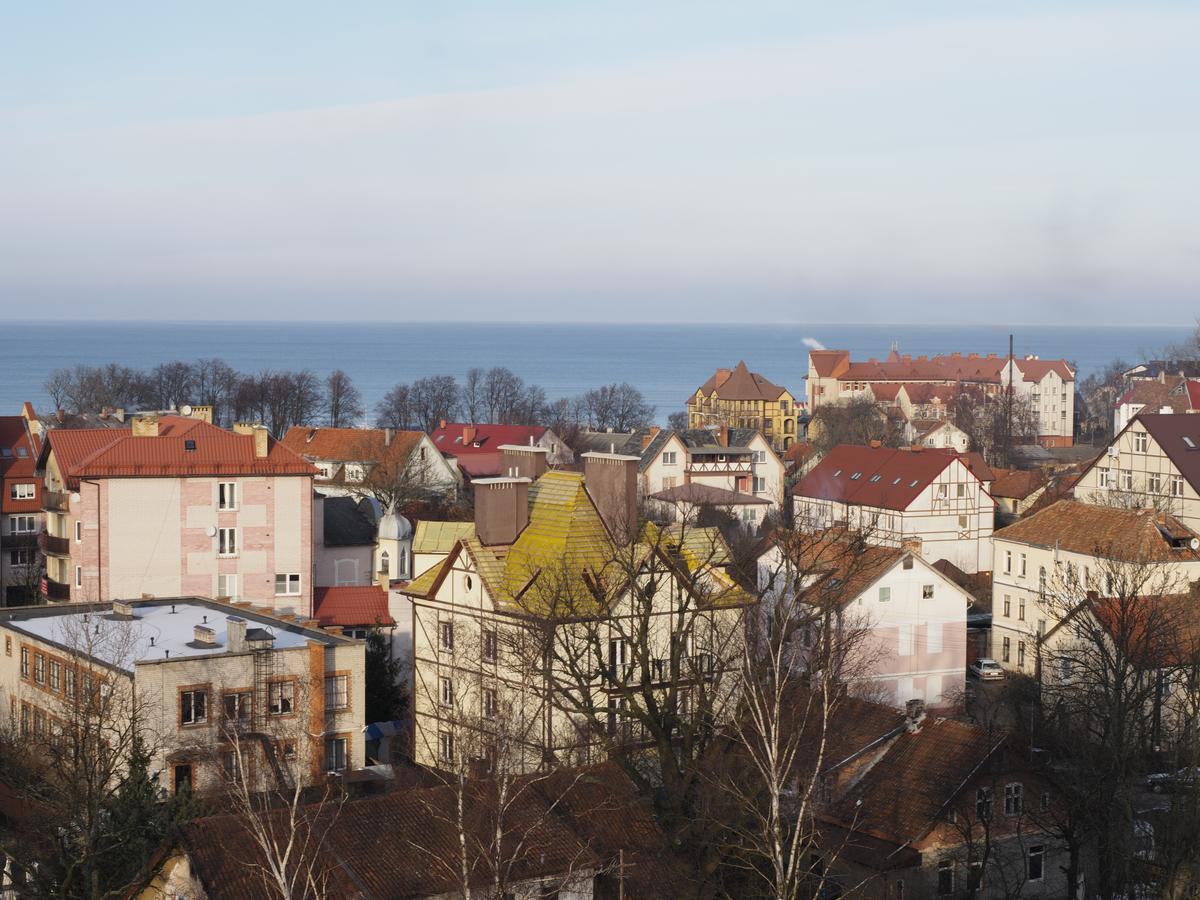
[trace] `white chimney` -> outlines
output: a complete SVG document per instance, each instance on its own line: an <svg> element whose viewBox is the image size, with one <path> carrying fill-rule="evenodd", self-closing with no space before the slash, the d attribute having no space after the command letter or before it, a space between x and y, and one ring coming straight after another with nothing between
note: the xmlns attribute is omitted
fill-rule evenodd
<svg viewBox="0 0 1200 900"><path fill-rule="evenodd" d="M236 616L226 616L227 632L227 648L229 652L240 652L246 650L246 622L243 618Z"/></svg>

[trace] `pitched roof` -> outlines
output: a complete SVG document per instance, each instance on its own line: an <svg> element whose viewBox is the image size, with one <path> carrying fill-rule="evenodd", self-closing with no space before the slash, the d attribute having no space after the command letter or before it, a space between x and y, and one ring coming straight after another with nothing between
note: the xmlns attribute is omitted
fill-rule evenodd
<svg viewBox="0 0 1200 900"><path fill-rule="evenodd" d="M990 490L993 496L1022 500L1044 487L1047 483L1048 478L1043 468L1024 470L1011 470L999 477L994 481Z"/></svg>
<svg viewBox="0 0 1200 900"><path fill-rule="evenodd" d="M37 441L28 434L24 416L0 416L0 504L0 510L6 513L27 513L39 511L41 506L40 493L41 487L35 473L37 457ZM34 495L32 499L20 500L12 498L8 483L18 481L35 484Z"/></svg>
<svg viewBox="0 0 1200 900"><path fill-rule="evenodd" d="M855 382L889 381L894 382L925 382L930 381L1000 383L1008 356L953 353L941 355L912 357L894 351L883 361L873 358L866 361L848 362L848 351L810 351L810 361L820 375ZM1065 359L1045 360L1029 358L1014 358L1014 364L1025 382L1038 382L1053 370L1065 381L1074 381L1074 373Z"/></svg>
<svg viewBox="0 0 1200 900"><path fill-rule="evenodd" d="M227 431L199 419L165 414L158 418L158 436L134 436L131 428L109 429L50 429L41 458L52 452L68 485L76 489L81 478L243 475L313 475L317 470L268 434L266 457L255 456L255 435Z"/></svg>
<svg viewBox="0 0 1200 900"><path fill-rule="evenodd" d="M1088 504L1073 500L1060 500L995 532L994 540L1006 540L1107 558L1149 562L1185 562L1200 561L1200 552L1187 546L1194 534L1173 516L1150 509L1128 509Z"/></svg>
<svg viewBox="0 0 1200 900"><path fill-rule="evenodd" d="M475 527L472 521L437 521L421 520L416 524L412 544L412 553L417 554L448 554L458 540L474 535Z"/></svg>
<svg viewBox="0 0 1200 900"><path fill-rule="evenodd" d="M649 431L623 432L593 431L584 431L579 433L573 442L576 453L589 452L597 452L630 455L643 455L643 439L650 436L655 439L671 432L665 430L653 429Z"/></svg>
<svg viewBox="0 0 1200 900"><path fill-rule="evenodd" d="M845 372L849 365L849 351L843 350L810 350L809 356L810 365L819 377L839 377Z"/></svg>
<svg viewBox="0 0 1200 900"><path fill-rule="evenodd" d="M1200 414L1164 414L1140 413L1133 421L1141 424L1196 492L1200 492Z"/></svg>
<svg viewBox="0 0 1200 900"><path fill-rule="evenodd" d="M956 460L956 454L843 444L835 447L799 482L792 487L792 495L899 510L905 510L937 476Z"/></svg>
<svg viewBox="0 0 1200 900"><path fill-rule="evenodd" d="M314 614L322 627L340 626L345 627L372 625L392 626L397 624L389 612L387 595L383 588L377 585L361 586L343 586L321 587L314 590Z"/></svg>
<svg viewBox="0 0 1200 900"><path fill-rule="evenodd" d="M323 499L324 543L327 547L342 546L360 546L373 545L376 541L376 524L371 517L367 515L361 503L352 497L332 496Z"/></svg>
<svg viewBox="0 0 1200 900"><path fill-rule="evenodd" d="M291 426L280 443L294 452L309 460L348 462L352 461L361 462L378 461L391 453L405 460L425 433L420 431L393 431L389 442L388 429L376 428L346 428Z"/></svg>
<svg viewBox="0 0 1200 900"><path fill-rule="evenodd" d="M770 505L770 500L760 497L697 482L690 482L685 484L663 490L649 495L649 499L674 503L682 503L697 506L731 506L754 505Z"/></svg>
<svg viewBox="0 0 1200 900"><path fill-rule="evenodd" d="M777 401L787 389L774 384L758 373L753 373L748 370L744 361L739 361L733 369L719 369L699 388L699 392L707 397L715 391L717 397L722 400Z"/></svg>
<svg viewBox="0 0 1200 900"><path fill-rule="evenodd" d="M429 436L439 451L459 458L461 467L463 458L474 454L487 453L498 454L500 445L515 444L525 445L540 440L548 429L544 426L455 423L440 424ZM474 429L470 441L465 440L470 429Z"/></svg>

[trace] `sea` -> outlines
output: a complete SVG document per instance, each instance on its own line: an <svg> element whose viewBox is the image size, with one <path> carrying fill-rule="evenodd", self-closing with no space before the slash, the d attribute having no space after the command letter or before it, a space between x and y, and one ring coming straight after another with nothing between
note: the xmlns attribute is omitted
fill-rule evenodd
<svg viewBox="0 0 1200 900"><path fill-rule="evenodd" d="M351 375L369 412L393 385L431 375L450 374L461 379L471 367L506 366L530 383L541 385L550 399L581 394L588 389L613 382L628 382L640 389L660 420L684 407L687 397L719 367L730 367L743 359L749 368L802 396L810 348L847 349L853 359L883 358L893 346L910 355L965 352L1006 354L1011 332L1016 354L1072 360L1081 379L1119 357L1132 363L1155 356L1166 344L1182 340L1191 330L1185 326L1027 326L835 324L679 324L497 323L135 322L59 321L0 323L0 414L15 414L26 399L43 409L49 402L41 385L54 367L115 363L145 369L167 361L219 358L243 372L310 368L320 376L339 368Z"/></svg>

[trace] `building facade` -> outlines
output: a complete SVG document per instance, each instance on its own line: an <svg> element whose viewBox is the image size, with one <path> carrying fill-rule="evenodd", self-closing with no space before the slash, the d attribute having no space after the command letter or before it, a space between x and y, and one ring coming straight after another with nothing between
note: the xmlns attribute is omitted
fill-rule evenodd
<svg viewBox="0 0 1200 900"><path fill-rule="evenodd" d="M37 538L44 529L45 514L42 510L42 484L35 471L40 441L41 428L29 403L25 405L21 416L0 416L0 605L18 605L36 602L43 564Z"/></svg>
<svg viewBox="0 0 1200 900"><path fill-rule="evenodd" d="M704 429L714 425L760 431L776 452L782 455L796 440L803 439L802 419L806 408L787 388L774 384L758 373L751 373L742 360L732 369L718 369L687 401L689 429Z"/></svg>
<svg viewBox="0 0 1200 900"><path fill-rule="evenodd" d="M406 494L415 499L424 494L454 496L460 483L457 472L436 449L429 436L419 431L406 431L387 428L316 428L293 425L284 436L281 444L314 465L317 471L314 486L328 496L372 496L376 494Z"/></svg>

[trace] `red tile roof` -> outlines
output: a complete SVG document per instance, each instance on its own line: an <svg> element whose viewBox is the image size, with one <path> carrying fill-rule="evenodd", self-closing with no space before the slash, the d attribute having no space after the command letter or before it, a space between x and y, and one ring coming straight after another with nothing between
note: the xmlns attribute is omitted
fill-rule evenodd
<svg viewBox="0 0 1200 900"><path fill-rule="evenodd" d="M849 351L841 350L813 350L809 352L810 365L819 377L841 377L849 367Z"/></svg>
<svg viewBox="0 0 1200 900"><path fill-rule="evenodd" d="M306 426L292 426L287 432L281 442L283 446L309 460L348 462L361 462L378 461L391 454L406 460L424 433L420 431L393 431L390 443L385 428L314 428Z"/></svg>
<svg viewBox="0 0 1200 900"><path fill-rule="evenodd" d="M1045 471L1041 469L1030 470L1012 470L1007 472L993 483L991 490L992 495L1012 499L1023 500L1047 484L1048 477Z"/></svg>
<svg viewBox="0 0 1200 900"><path fill-rule="evenodd" d="M37 441L29 436L23 416L0 416L0 495L0 511L7 513L27 513L40 511L41 505L41 483L35 474L37 454ZM35 483L33 500L12 500L10 485L19 483Z"/></svg>
<svg viewBox="0 0 1200 900"><path fill-rule="evenodd" d="M792 490L792 495L899 510L905 510L928 485L957 458L955 454L843 444L832 449Z"/></svg>
<svg viewBox="0 0 1200 900"><path fill-rule="evenodd" d="M343 627L357 627L374 625L391 626L397 624L389 612L386 592L378 585L363 586L341 586L316 588L314 594L315 616L322 627L338 626Z"/></svg>
<svg viewBox="0 0 1200 900"><path fill-rule="evenodd" d="M497 453L500 446L506 444L526 445L540 440L547 429L543 426L451 423L443 423L429 435L437 449L447 455L452 455L461 459L465 456L482 453ZM471 440L465 440L469 433Z"/></svg>
<svg viewBox="0 0 1200 900"><path fill-rule="evenodd" d="M1006 540L1107 558L1144 562L1200 562L1200 551L1191 550L1187 543L1195 535L1173 516L1150 509L1130 509L1093 505L1071 500L1060 500L994 533L993 540Z"/></svg>
<svg viewBox="0 0 1200 900"><path fill-rule="evenodd" d="M848 351L811 351L809 359L819 375L836 377L843 381L866 382L882 381L901 382L958 382L1000 383L1007 360L1006 356L956 353L929 357L902 355L894 351L884 360L871 359L864 362L848 362ZM1052 370L1065 381L1074 381L1075 374L1065 360L1048 360L1013 358L1024 382L1039 382Z"/></svg>
<svg viewBox="0 0 1200 900"><path fill-rule="evenodd" d="M700 387L699 392L708 397L715 391L718 398L724 400L777 401L786 389L772 383L760 374L750 372L742 360L731 370L719 369Z"/></svg>
<svg viewBox="0 0 1200 900"><path fill-rule="evenodd" d="M265 457L255 456L255 439L253 435L230 432L198 419L167 415L160 417L157 436L134 436L130 428L110 429L51 429L41 458L52 452L69 487L76 488L81 478L243 475L285 475L312 476L317 470L268 435L268 451Z"/></svg>

